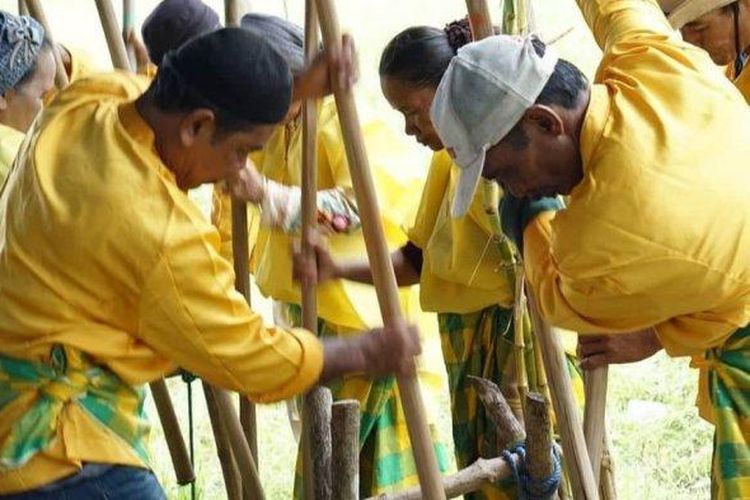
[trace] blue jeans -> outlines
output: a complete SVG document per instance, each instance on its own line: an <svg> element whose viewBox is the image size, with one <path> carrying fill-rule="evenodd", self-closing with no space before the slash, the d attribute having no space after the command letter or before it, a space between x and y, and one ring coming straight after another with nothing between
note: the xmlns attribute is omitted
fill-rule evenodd
<svg viewBox="0 0 750 500"><path fill-rule="evenodd" d="M1 495L0 499L29 500L76 500L80 499L105 500L166 500L166 496L158 481L152 472L146 469L127 466L100 464L85 464L81 471L76 474L34 490L14 495Z"/></svg>

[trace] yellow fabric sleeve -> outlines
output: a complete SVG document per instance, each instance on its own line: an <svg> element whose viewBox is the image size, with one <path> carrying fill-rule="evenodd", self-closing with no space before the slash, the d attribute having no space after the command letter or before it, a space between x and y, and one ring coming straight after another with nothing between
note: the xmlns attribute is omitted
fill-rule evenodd
<svg viewBox="0 0 750 500"><path fill-rule="evenodd" d="M139 307L140 319L138 337L178 364L216 385L240 392L259 402L282 400L303 392L318 380L323 364L322 344L311 334L303 330L285 331L274 328L265 328L261 316L250 310L242 296L234 290L234 276L229 263L218 254L218 237L213 230L208 234L200 232L201 227L179 227L190 223L174 223L166 229L165 244L161 257L147 279Z"/></svg>

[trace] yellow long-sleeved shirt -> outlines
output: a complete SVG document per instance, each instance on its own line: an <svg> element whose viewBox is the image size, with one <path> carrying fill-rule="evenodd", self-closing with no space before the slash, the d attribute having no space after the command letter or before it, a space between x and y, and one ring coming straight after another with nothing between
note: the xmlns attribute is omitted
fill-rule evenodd
<svg viewBox="0 0 750 500"><path fill-rule="evenodd" d="M513 305L514 292L501 265L503 263L496 238L484 208L484 194L481 188L477 190L467 215L457 219L451 217L450 210L458 177L458 171L447 151L443 150L434 154L424 187L420 204L414 223L408 232L409 240L423 250L423 264L420 280L421 303L424 310L464 314L476 312L496 303L509 308Z"/></svg>
<svg viewBox="0 0 750 500"><path fill-rule="evenodd" d="M578 1L583 13L604 52L581 133L580 147L585 175L581 183L571 192L568 207L545 226L544 219L527 229L526 269L545 316L554 324L584 333L630 331L655 325L662 344L671 355L701 355L706 349L721 345L727 337L750 321L750 199L747 195L750 173L745 161L750 155L750 112L735 89L704 52L679 40L654 3L640 0Z"/></svg>
<svg viewBox="0 0 750 500"><path fill-rule="evenodd" d="M0 354L45 363L55 343L80 350L132 386L159 379L180 365L214 384L244 393L259 401L279 400L303 391L316 381L322 368L322 346L316 338L303 330L285 331L264 328L261 317L251 311L233 287L234 277L230 264L219 255L219 235L180 188L154 148L154 134L135 109L134 100L146 88L148 80L125 74L111 74L83 80L63 91L36 122L28 144L19 154L19 167L13 170L0 196ZM83 461L142 465L130 448L87 414L72 400L63 408L54 444L18 469L0 471L0 493L31 489L76 471ZM15 405L0 411L0 437L5 436L22 409ZM28 405L36 396L23 399Z"/></svg>

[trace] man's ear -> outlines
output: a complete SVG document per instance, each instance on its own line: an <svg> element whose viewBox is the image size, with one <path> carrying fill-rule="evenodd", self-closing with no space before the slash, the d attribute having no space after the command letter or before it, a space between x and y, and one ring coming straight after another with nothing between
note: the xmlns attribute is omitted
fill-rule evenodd
<svg viewBox="0 0 750 500"><path fill-rule="evenodd" d="M546 133L556 136L565 134L565 127L562 119L556 111L548 106L535 104L526 110L524 117L531 125L539 128Z"/></svg>
<svg viewBox="0 0 750 500"><path fill-rule="evenodd" d="M213 135L216 128L216 118L214 112L209 109L204 108L200 108L192 111L184 116L180 122L180 138L181 144L185 147L189 147L195 144L199 139L203 138L208 142Z"/></svg>
<svg viewBox="0 0 750 500"><path fill-rule="evenodd" d="M5 111L7 110L9 105L8 100L8 94L14 91L11 89L2 94L0 94L0 111Z"/></svg>

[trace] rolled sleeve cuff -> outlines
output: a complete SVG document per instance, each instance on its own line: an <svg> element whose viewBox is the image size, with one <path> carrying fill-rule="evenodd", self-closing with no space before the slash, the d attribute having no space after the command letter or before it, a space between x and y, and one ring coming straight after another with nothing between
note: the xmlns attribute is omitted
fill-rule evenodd
<svg viewBox="0 0 750 500"><path fill-rule="evenodd" d="M253 400L259 403L271 403L287 399L305 392L316 384L320 378L323 369L324 355L323 342L309 331L302 329L292 329L287 332L298 341L302 352L297 373L281 387L260 395L252 396Z"/></svg>

